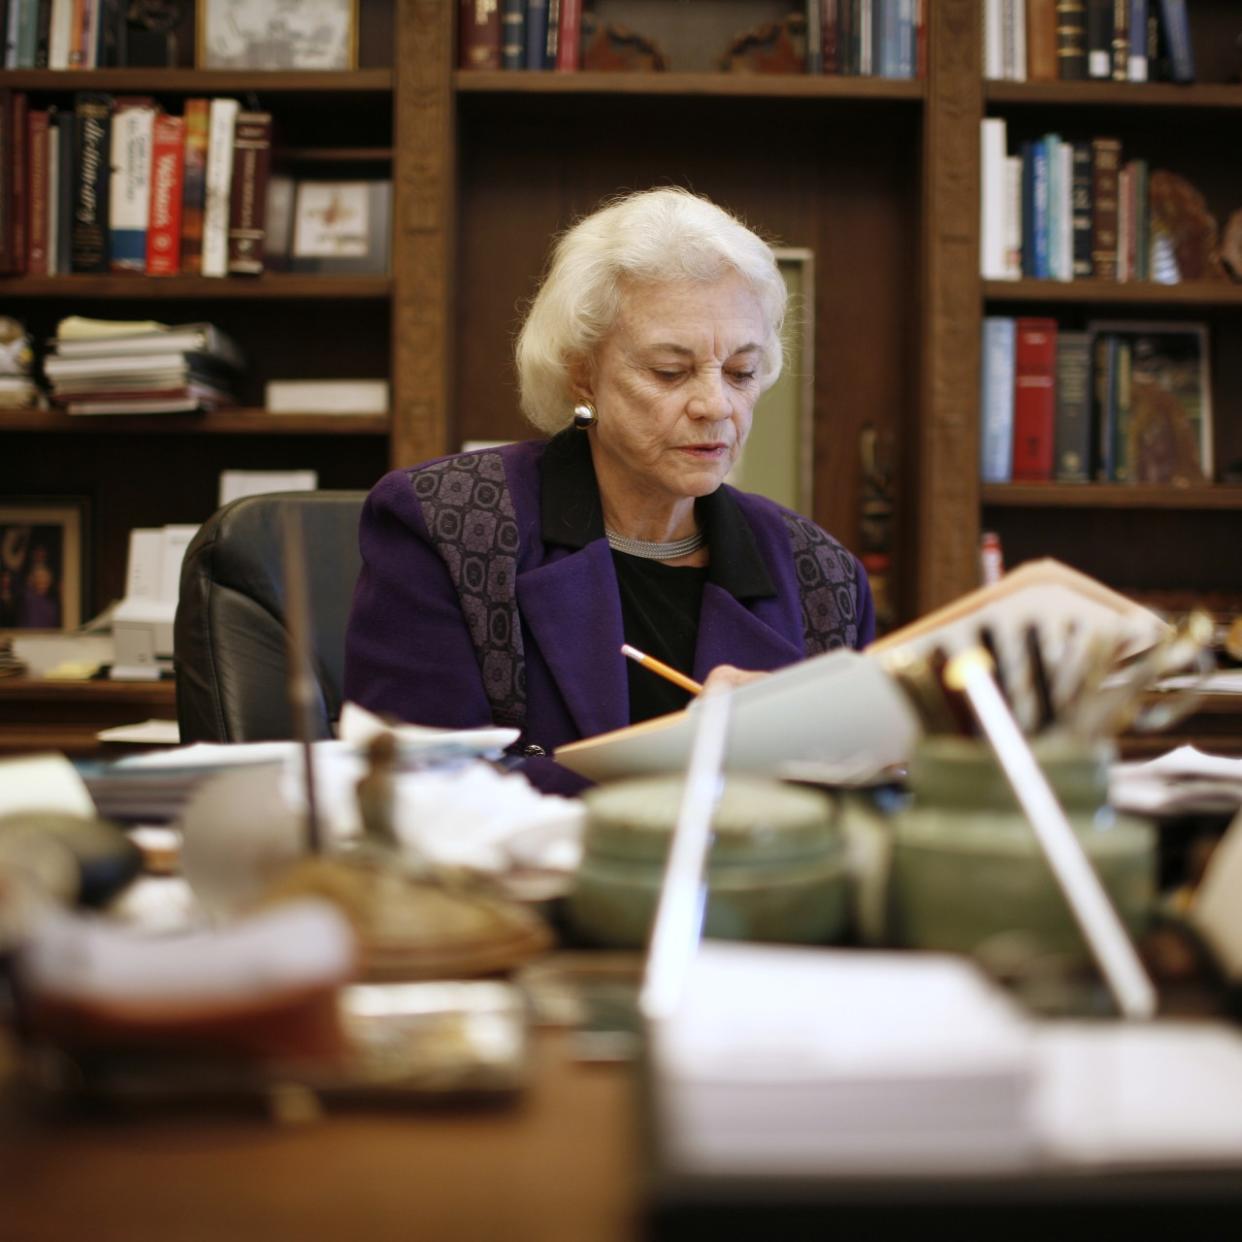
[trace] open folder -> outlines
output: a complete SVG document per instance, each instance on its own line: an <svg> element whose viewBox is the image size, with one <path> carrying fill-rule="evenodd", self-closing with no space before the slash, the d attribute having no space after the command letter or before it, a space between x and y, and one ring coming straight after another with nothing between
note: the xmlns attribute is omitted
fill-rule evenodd
<svg viewBox="0 0 1242 1242"><path fill-rule="evenodd" d="M870 771L906 759L919 727L900 690L876 663L854 651L841 649L810 658L733 691L733 718L725 761L727 771L775 774L785 763L801 761L866 766ZM634 775L684 771L689 756L698 702L685 710L567 745L554 752L558 762L588 779L600 781Z"/></svg>

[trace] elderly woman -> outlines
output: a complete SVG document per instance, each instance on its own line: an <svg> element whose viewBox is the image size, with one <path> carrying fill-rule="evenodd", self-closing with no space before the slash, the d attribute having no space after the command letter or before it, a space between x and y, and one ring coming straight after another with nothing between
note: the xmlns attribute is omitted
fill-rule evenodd
<svg viewBox="0 0 1242 1242"><path fill-rule="evenodd" d="M730 214L685 190L660 189L622 197L582 220L561 238L516 345L523 412L548 439L448 457L386 475L366 501L360 535L363 562L347 639L346 695L364 705L419 723L463 727L496 722L521 729L517 753L542 755L565 743L684 707L687 693L623 658L624 641L699 679L739 679L738 669L771 670L835 646L862 647L873 637L874 614L866 576L855 558L812 522L762 497L741 493L723 483L746 441L757 397L780 375L786 290L769 246Z"/></svg>

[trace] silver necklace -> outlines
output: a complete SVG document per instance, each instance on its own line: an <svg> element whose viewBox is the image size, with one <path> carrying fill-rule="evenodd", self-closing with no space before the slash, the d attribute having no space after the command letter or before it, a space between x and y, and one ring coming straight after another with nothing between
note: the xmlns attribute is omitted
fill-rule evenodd
<svg viewBox="0 0 1242 1242"><path fill-rule="evenodd" d="M660 561L676 559L698 550L706 541L705 532L701 529L682 539L670 542L651 542L625 537L606 527L605 531L608 544L612 549L637 557Z"/></svg>

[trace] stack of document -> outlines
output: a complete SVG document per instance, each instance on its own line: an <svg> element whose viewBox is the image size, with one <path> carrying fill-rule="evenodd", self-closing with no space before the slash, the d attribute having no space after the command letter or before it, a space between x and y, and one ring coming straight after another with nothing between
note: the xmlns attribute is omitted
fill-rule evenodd
<svg viewBox="0 0 1242 1242"><path fill-rule="evenodd" d="M710 942L695 959L678 1016L652 1029L655 1105L664 1153L682 1172L747 1175L849 1172L934 1174L1018 1168L1029 1161L1035 1138L1029 1117L1034 1068L1029 1023L969 963L949 956L814 950Z"/></svg>

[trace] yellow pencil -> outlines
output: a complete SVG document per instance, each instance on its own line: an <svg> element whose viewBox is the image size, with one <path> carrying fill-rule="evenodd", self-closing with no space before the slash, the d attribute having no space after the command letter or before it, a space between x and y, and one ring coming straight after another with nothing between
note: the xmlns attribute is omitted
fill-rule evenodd
<svg viewBox="0 0 1242 1242"><path fill-rule="evenodd" d="M621 651L623 655L692 694L697 695L702 692L703 686L665 663L627 644L622 644Z"/></svg>

